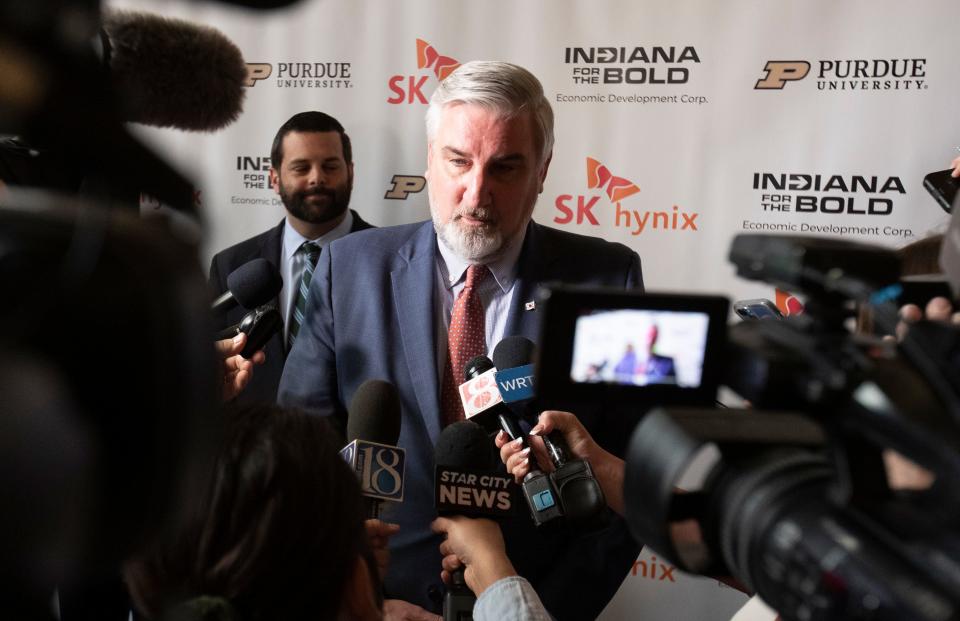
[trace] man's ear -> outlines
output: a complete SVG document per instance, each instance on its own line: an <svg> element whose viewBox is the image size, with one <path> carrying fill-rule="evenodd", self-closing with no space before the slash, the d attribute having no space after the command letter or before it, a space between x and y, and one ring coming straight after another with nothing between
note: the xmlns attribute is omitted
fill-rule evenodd
<svg viewBox="0 0 960 621"><path fill-rule="evenodd" d="M271 166L269 170L269 181L270 185L274 191L278 194L280 193L280 182L279 175L275 168Z"/></svg>
<svg viewBox="0 0 960 621"><path fill-rule="evenodd" d="M340 607L339 618L345 620L374 621L382 618L382 613L375 592L375 587L367 563L363 557L358 555L354 563L353 569L346 585Z"/></svg>
<svg viewBox="0 0 960 621"><path fill-rule="evenodd" d="M543 192L544 188L544 184L550 164L552 160L552 151L547 157L539 173L539 183L538 194Z"/></svg>
<svg viewBox="0 0 960 621"><path fill-rule="evenodd" d="M428 142L427 147L427 167L423 177L429 181L431 164L433 155L432 142Z"/></svg>

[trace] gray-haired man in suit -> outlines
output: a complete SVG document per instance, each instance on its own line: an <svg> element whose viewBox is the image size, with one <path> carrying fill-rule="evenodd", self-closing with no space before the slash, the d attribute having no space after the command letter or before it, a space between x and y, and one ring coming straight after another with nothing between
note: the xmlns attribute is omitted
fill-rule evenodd
<svg viewBox="0 0 960 621"><path fill-rule="evenodd" d="M532 222L532 213L549 167L553 144L553 114L538 80L524 68L501 62L470 62L458 68L437 87L427 113L427 174L432 221L365 231L334 242L320 259L311 288L306 320L287 362L279 390L279 403L346 420L346 405L362 382L373 377L391 381L399 391L402 408L401 444L407 455L404 501L384 516L402 527L391 543L391 565L384 580L388 599L385 609L388 618L421 619L438 610L441 593L439 539L429 528L434 516L433 451L442 426L464 415L448 391L462 380L463 368L457 368L464 343L488 352L505 336L520 335L538 339L538 316L532 301L537 287L549 281L642 289L639 256L623 245L551 229ZM557 536L535 530L528 515L502 523L507 550L519 573L528 578L556 619L594 619L617 590L639 551L619 517L602 531L576 536ZM587 428L597 421L585 418Z"/></svg>

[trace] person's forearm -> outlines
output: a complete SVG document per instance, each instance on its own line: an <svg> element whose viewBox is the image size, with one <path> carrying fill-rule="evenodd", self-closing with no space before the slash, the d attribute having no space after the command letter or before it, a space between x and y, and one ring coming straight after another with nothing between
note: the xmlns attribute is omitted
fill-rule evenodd
<svg viewBox="0 0 960 621"><path fill-rule="evenodd" d="M474 581L475 592L478 596L483 592L491 585L504 578L517 575L516 571L509 559L505 554L494 554L487 558L479 561L472 566Z"/></svg>
<svg viewBox="0 0 960 621"><path fill-rule="evenodd" d="M479 595L473 611L473 618L477 621L551 621L551 617L548 613L531 585L524 579L518 576L511 576L503 579L491 585L490 589Z"/></svg>

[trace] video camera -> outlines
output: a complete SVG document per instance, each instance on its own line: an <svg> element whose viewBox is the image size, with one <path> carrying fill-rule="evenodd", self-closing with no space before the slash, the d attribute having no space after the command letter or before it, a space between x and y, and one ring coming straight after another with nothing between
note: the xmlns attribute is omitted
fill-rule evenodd
<svg viewBox="0 0 960 621"><path fill-rule="evenodd" d="M0 462L4 467L0 490L7 501L0 513L0 593L6 618L46 618L53 586L59 585L61 598L75 586L94 595L101 582L118 581L119 561L143 550L205 483L199 477L217 441L218 363L210 343L213 332L206 282L199 263L199 220L192 183L127 130L116 83L105 68L103 16L98 0L78 3L44 0L32 3L0 3L0 47L5 50L0 76L0 283L4 303L0 309ZM141 193L147 193L196 220L138 217ZM140 52L136 45L128 45L127 56ZM155 99L144 95L144 107Z"/></svg>
<svg viewBox="0 0 960 621"><path fill-rule="evenodd" d="M914 325L899 344L853 333L850 327L858 308L871 308L875 324L893 334L898 318L894 299L901 266L894 250L822 238L742 234L735 238L728 256L741 276L807 295L805 313L772 321L749 321L725 328L726 299L703 296L662 296L559 289L548 293L546 333L573 333L573 339L545 339L537 381L566 399L645 410L627 449L625 480L626 515L634 536L681 569L692 573L736 577L788 620L833 619L960 619L960 331L927 321ZM891 489L884 460L892 454L918 464L935 476L932 485L922 490ZM719 384L727 386L751 403L749 410L711 408Z"/></svg>

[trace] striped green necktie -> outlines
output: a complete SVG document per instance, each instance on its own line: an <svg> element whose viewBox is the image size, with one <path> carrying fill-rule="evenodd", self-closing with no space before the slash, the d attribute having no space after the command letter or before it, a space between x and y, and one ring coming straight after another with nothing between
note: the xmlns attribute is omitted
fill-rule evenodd
<svg viewBox="0 0 960 621"><path fill-rule="evenodd" d="M293 308L292 319L288 334L288 349L292 347L304 318L306 305L311 279L321 252L321 247L314 242L303 242L296 252L300 255L304 256L305 264Z"/></svg>

